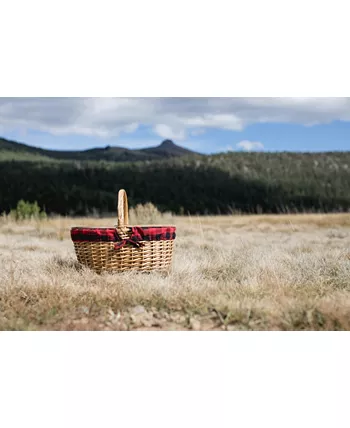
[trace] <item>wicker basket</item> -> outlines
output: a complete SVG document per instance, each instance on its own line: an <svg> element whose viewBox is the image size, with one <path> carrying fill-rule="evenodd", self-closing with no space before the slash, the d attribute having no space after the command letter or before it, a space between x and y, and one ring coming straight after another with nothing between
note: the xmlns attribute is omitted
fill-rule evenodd
<svg viewBox="0 0 350 428"><path fill-rule="evenodd" d="M103 271L117 271L119 272L128 270L147 271L167 271L171 270L174 243L176 228L173 226L129 226L128 221L128 207L127 196L125 190L120 190L118 196L118 226L111 228L93 228L73 227L71 230L71 235L78 261L99 273Z"/></svg>

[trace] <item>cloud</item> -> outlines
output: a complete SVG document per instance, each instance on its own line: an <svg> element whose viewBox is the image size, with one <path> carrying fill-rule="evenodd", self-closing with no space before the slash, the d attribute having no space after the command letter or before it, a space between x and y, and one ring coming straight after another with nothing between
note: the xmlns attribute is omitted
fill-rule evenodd
<svg viewBox="0 0 350 428"><path fill-rule="evenodd" d="M260 142L253 142L248 140L244 140L236 144L236 148L240 148L246 151L262 150L264 149L264 145Z"/></svg>
<svg viewBox="0 0 350 428"><path fill-rule="evenodd" d="M62 135L73 134L105 138L119 136L125 133L133 133L142 125L151 129L156 136L183 141L190 135L194 135L212 129L234 130L239 131L254 123L296 123L308 126L331 122L335 120L350 121L350 98L307 98L302 98L0 98L0 128L44 131L54 135Z"/></svg>
<svg viewBox="0 0 350 428"><path fill-rule="evenodd" d="M157 124L153 129L155 134L160 136L161 137L166 139L183 140L185 139L186 134L184 129L177 129L177 130L168 125L164 124Z"/></svg>

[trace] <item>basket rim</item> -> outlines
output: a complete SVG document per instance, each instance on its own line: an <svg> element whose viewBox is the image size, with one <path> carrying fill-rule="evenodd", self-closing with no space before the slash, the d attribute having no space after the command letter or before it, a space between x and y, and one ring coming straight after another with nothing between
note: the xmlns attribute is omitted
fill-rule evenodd
<svg viewBox="0 0 350 428"><path fill-rule="evenodd" d="M129 225L123 226L127 228L137 227L158 228L176 228L176 226L174 225L133 225L127 224ZM118 226L101 227L85 226L71 226L71 229L95 229L93 230L100 229L104 229L102 230L109 229L118 229Z"/></svg>

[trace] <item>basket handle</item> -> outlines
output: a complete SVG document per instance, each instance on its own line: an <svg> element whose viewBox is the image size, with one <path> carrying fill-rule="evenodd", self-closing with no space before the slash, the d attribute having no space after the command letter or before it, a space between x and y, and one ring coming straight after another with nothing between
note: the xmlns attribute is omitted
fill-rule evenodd
<svg viewBox="0 0 350 428"><path fill-rule="evenodd" d="M122 228L126 226L128 226L129 222L128 213L128 203L126 191L124 189L120 189L118 195L118 228Z"/></svg>

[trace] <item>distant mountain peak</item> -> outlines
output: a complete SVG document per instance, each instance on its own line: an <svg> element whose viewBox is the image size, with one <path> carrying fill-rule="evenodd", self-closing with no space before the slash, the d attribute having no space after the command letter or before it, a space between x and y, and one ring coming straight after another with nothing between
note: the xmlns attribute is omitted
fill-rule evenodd
<svg viewBox="0 0 350 428"><path fill-rule="evenodd" d="M161 143L159 147L162 148L171 148L178 147L172 140L168 139L165 140Z"/></svg>
<svg viewBox="0 0 350 428"><path fill-rule="evenodd" d="M158 156L165 157L182 156L186 155L195 154L196 153L192 151L180 146L176 145L172 140L168 139L166 139L158 146L150 148L142 149L142 151L151 154Z"/></svg>

